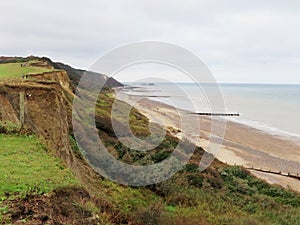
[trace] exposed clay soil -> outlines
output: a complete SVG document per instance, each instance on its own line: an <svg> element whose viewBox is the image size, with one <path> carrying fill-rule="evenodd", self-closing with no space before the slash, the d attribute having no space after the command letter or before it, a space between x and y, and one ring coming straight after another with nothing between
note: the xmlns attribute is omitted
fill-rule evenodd
<svg viewBox="0 0 300 225"><path fill-rule="evenodd" d="M14 224L24 224L30 225L47 224L56 225L65 224L76 225L89 224L93 225L98 223L99 216L95 215L83 207L86 203L92 200L88 192L81 188L67 188L54 191L51 195L46 195L26 196L24 199L8 200L3 203L9 207L9 212L4 215L4 220L11 218L11 222Z"/></svg>

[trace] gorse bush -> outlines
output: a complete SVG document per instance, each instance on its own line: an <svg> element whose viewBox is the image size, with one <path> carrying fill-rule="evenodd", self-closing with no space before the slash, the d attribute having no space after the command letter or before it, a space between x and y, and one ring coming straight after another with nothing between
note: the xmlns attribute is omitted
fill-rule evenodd
<svg viewBox="0 0 300 225"><path fill-rule="evenodd" d="M227 167L220 173L225 182L227 187L232 191L238 193L250 195L259 194L271 197L277 202L283 203L289 205L296 207L300 207L300 200L299 196L295 193L291 191L285 190L282 187L272 186L258 179L253 177L248 171L239 167Z"/></svg>

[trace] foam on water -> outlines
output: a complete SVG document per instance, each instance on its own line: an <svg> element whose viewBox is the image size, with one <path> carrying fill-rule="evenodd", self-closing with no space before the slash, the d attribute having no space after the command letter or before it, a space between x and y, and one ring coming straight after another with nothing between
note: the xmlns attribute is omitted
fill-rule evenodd
<svg viewBox="0 0 300 225"><path fill-rule="evenodd" d="M228 120L249 126L277 136L295 141L300 143L300 85L256 84L221 84L220 87L223 94L226 107L225 112L234 113L239 112L241 116L237 118L226 117ZM137 91L134 89L127 93L148 96L150 92L152 96L157 96L150 99L170 104L175 107L196 112L211 112L211 106L205 95L198 85L194 84L186 84L156 83L155 86L148 87L144 86ZM179 87L182 91L177 91Z"/></svg>

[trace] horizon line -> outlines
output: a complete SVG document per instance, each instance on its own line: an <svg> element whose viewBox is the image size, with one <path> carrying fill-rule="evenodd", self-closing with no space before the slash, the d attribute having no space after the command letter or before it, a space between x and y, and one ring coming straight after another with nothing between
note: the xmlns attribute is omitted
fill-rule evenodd
<svg viewBox="0 0 300 225"><path fill-rule="evenodd" d="M262 85L300 85L300 83L282 83L262 82L216 82L216 84L245 84ZM119 81L122 83L155 83L153 84L158 83L159 85L159 83L163 84L164 83L168 83L185 84L193 84L197 82L187 82L183 81L173 82L144 82L126 81ZM200 84L213 84L215 83L204 82Z"/></svg>

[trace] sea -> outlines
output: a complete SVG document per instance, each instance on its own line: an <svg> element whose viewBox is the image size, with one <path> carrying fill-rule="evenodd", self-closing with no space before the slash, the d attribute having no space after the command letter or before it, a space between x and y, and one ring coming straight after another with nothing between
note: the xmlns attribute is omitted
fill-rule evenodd
<svg viewBox="0 0 300 225"><path fill-rule="evenodd" d="M137 84L127 83L132 87L124 90L127 94L144 96L153 100L164 102L178 108L195 112L232 113L239 113L240 117L222 117L222 118L250 126L255 128L287 139L291 139L300 142L300 84L255 84L225 83L216 85L208 84L182 83L149 83ZM225 107L217 109L221 111L216 111L215 102L223 102ZM219 101L214 101L211 97L210 91L219 93L215 97Z"/></svg>

